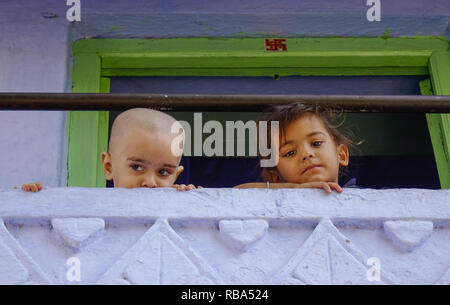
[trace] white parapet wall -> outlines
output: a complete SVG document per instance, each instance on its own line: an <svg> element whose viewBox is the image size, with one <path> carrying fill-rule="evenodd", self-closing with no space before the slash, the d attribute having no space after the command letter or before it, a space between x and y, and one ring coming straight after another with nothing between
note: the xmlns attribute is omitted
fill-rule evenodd
<svg viewBox="0 0 450 305"><path fill-rule="evenodd" d="M37 193L28 193L20 190L0 189L0 284L450 284L450 190L397 189L381 190L346 188L343 193L326 194L322 189L275 190L201 189L181 193L174 189L133 189L47 188Z"/></svg>

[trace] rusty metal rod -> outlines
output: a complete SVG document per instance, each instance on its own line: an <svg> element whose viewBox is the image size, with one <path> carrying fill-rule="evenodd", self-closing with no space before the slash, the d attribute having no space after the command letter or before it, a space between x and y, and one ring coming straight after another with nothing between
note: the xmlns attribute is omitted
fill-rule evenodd
<svg viewBox="0 0 450 305"><path fill-rule="evenodd" d="M387 96L330 95L206 95L144 94L122 94L46 93L0 93L0 110L124 110L136 107L143 107L162 110L187 111L260 111L272 105L282 105L297 102L302 102L306 104L318 104L340 109L346 112L372 112L431 113L450 113L450 96L415 96L411 95Z"/></svg>

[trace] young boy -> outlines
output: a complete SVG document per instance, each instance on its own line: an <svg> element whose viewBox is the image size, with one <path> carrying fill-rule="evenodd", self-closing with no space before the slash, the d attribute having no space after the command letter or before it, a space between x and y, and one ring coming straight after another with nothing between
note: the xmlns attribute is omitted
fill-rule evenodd
<svg viewBox="0 0 450 305"><path fill-rule="evenodd" d="M101 159L106 179L114 181L114 187L123 187L127 188L144 187L152 188L161 187L174 187L180 190L188 190L195 189L194 185L178 185L174 184L178 176L185 169L180 165L181 155L173 151L174 144L181 143L176 141L179 134L173 133L172 128L176 122L174 118L162 112L143 108L134 108L121 113L114 122L112 127L108 152L102 152ZM42 189L42 184L39 182L22 185L22 190L36 192Z"/></svg>

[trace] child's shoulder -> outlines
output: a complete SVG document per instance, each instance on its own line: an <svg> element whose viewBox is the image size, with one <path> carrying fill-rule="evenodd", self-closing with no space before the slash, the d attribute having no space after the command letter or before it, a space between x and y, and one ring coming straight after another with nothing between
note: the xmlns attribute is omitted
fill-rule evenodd
<svg viewBox="0 0 450 305"><path fill-rule="evenodd" d="M362 188L356 184L356 178L352 178L346 182L342 187L345 188Z"/></svg>

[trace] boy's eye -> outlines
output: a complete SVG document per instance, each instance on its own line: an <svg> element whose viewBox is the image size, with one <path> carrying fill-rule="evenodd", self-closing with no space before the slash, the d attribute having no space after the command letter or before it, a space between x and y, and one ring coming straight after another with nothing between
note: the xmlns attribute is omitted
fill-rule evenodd
<svg viewBox="0 0 450 305"><path fill-rule="evenodd" d="M161 170L160 169L158 173L162 176L166 176L170 175L170 172L168 170L164 169Z"/></svg>
<svg viewBox="0 0 450 305"><path fill-rule="evenodd" d="M142 171L143 169L144 168L140 165L136 164L131 164L130 167L131 168L136 171Z"/></svg>
<svg viewBox="0 0 450 305"><path fill-rule="evenodd" d="M283 156L288 157L289 157L294 155L296 152L297 151L294 150L290 151Z"/></svg>

